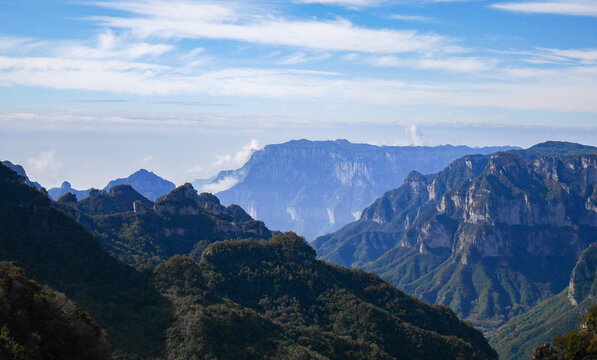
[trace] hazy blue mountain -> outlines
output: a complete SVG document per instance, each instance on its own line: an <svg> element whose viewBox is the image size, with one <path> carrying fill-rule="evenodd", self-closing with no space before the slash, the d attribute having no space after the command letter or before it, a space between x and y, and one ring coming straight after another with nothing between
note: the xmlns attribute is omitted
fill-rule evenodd
<svg viewBox="0 0 597 360"><path fill-rule="evenodd" d="M337 229L346 224L359 218L363 209L387 190L398 187L411 170L427 173L437 172L454 160L468 154L487 154L512 148L502 147L473 148L462 146L419 147L415 146L377 146L365 144L353 144L345 140L327 141L294 140L283 144L269 145L253 154L248 162L241 169L222 172L212 179L195 181L193 185L199 190L216 193L224 204L238 204L254 218L262 220L271 228L284 231L292 230L311 240L317 236Z"/></svg>
<svg viewBox="0 0 597 360"><path fill-rule="evenodd" d="M62 183L61 187L57 188L52 188L48 190L48 195L51 199L55 201L57 200L66 194L70 193L75 195L79 201L80 200L85 199L93 189L81 190L77 190L73 188L69 182L66 181Z"/></svg>
<svg viewBox="0 0 597 360"><path fill-rule="evenodd" d="M113 187L119 185L130 185L138 192L149 200L154 201L158 198L169 193L176 188L175 184L158 176L152 172L142 169L141 169L126 178L121 178L110 181L104 189L105 191L109 191Z"/></svg>
<svg viewBox="0 0 597 360"><path fill-rule="evenodd" d="M561 292L568 284L570 274L580 254L588 245L597 240L597 148L583 147L576 144L550 142L533 147L527 151L502 152L489 156L465 156L438 173L426 176L416 172L410 174L402 186L385 194L364 211L360 220L345 226L337 232L320 237L312 243L320 258L346 266L357 266L377 273L405 290L427 301L449 305L460 316L489 331L541 301Z"/></svg>
<svg viewBox="0 0 597 360"><path fill-rule="evenodd" d="M23 167L19 165L13 163L7 160L3 161L2 160L2 165L6 166L14 171L19 175L24 177L25 179L25 183L30 186L38 190L39 190L43 187L37 182L33 182L28 178L26 173Z"/></svg>

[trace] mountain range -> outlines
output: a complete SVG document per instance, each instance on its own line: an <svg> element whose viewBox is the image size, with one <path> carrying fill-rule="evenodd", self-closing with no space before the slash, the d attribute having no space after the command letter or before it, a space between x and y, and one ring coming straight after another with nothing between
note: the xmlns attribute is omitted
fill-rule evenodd
<svg viewBox="0 0 597 360"><path fill-rule="evenodd" d="M474 148L450 145L433 147L415 146L378 146L366 144L354 144L345 140L323 141L294 140L283 144L268 145L262 150L256 151L240 169L221 172L212 179L194 181L193 185L198 189L216 194L224 204L239 204L254 218L261 220L273 228L285 231L293 231L311 240L319 235L334 231L360 217L362 210L386 191L399 186L411 170L427 173L437 172L454 160L468 154L488 154L513 148L509 147L496 147Z"/></svg>
<svg viewBox="0 0 597 360"><path fill-rule="evenodd" d="M429 302L449 305L460 317L469 320L489 334L514 317L526 313L534 306L562 292L570 284L570 275L581 253L597 239L597 148L561 142L548 142L523 150L501 152L491 155L471 155L457 160L438 173L430 175L411 172L402 186L386 193L363 211L361 218L334 233L319 237L312 243L321 259L345 266L354 266L379 274L407 292Z"/></svg>
<svg viewBox="0 0 597 360"><path fill-rule="evenodd" d="M130 185L147 199L154 201L158 198L170 192L176 187L175 184L158 176L152 172L144 169L140 169L126 178L120 178L110 181L103 190L107 192L112 188L118 185ZM73 189L70 183L65 181L59 188L52 188L48 190L48 194L51 199L56 201L62 196L68 193L75 194L78 200L82 200L89 196L90 192L96 189L79 190Z"/></svg>
<svg viewBox="0 0 597 360"><path fill-rule="evenodd" d="M66 194L55 204L44 193L24 184L26 179L0 164L0 260L13 262L7 265L0 264L0 276L11 283L30 284L31 290L22 294L18 303L12 298L4 299L6 280L0 284L0 301L9 307L53 299L52 290L43 292L24 279L24 273L36 282L62 292L88 314L79 312L57 331L48 331L48 320L66 316L55 307L22 307L19 314L27 323L14 321L11 311L0 335L1 355L8 348L15 355L30 338L54 346L60 351L46 353L67 359L80 358L64 351L83 342L98 347L98 359L102 358L104 335L93 330L99 325L106 331L105 339L112 345L114 359L394 359L497 359L497 355L478 330L458 319L446 306L432 306L405 294L373 274L343 268L316 260L316 254L304 239L292 233L278 234L268 239L211 240L194 258L184 255L157 257L154 264L143 257L130 257L129 262L141 261L132 267L111 256L96 235L103 234L110 240L126 229L144 231L154 230L154 234L176 233L163 241L175 247L187 233L188 226L195 222L223 232L235 224L257 223L238 207L222 207L213 195L196 193L190 185L183 185L153 203L127 185L116 186L108 192L99 191L78 202L73 194ZM139 223L145 215L157 218L150 230ZM72 338L67 336L68 326L76 325ZM198 235L191 237L198 243L204 238ZM26 331L30 329L42 329L35 334ZM14 275L4 276L5 268ZM73 304L63 297L62 303ZM86 325L77 325L83 318Z"/></svg>

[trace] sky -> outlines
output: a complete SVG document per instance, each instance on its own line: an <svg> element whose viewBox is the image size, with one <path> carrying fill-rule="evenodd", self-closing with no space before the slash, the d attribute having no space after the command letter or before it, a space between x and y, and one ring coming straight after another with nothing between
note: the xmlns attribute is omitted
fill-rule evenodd
<svg viewBox="0 0 597 360"><path fill-rule="evenodd" d="M146 168L178 184L212 176L221 170L239 168L254 151L266 145L297 139L323 140L343 138L353 142L383 145L436 145L447 144L477 146L510 145L525 147L547 140L565 140L597 146L597 0L425 0L163 1L159 0L85 1L0 0L0 159L23 165L30 178L49 188L70 180L74 188L104 187L109 180Z"/></svg>

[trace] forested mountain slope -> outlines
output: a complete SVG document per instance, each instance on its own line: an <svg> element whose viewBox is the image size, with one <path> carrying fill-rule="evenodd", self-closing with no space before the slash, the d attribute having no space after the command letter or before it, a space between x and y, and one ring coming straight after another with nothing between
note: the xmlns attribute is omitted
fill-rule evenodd
<svg viewBox="0 0 597 360"><path fill-rule="evenodd" d="M460 320L446 307L428 305L403 293L374 275L338 267L316 260L314 251L303 239L291 233L277 235L269 240L229 240L210 243L196 260L178 255L153 267L145 265L135 269L110 256L95 238L73 219L94 222L93 217L119 215L88 215L77 209L75 199L67 196L54 206L44 194L24 184L24 179L5 167L0 167L0 259L14 261L39 283L51 285L73 299L103 327L118 359L228 359L235 358L258 359L430 359L496 359L497 355L478 331ZM198 207L222 211L213 198L202 199L190 186L183 186L156 203L153 210L173 217L177 214L198 215ZM232 208L234 214L241 215L239 208Z"/></svg>
<svg viewBox="0 0 597 360"><path fill-rule="evenodd" d="M489 156L467 156L456 161L438 174L426 176L413 172L401 187L387 193L364 211L360 220L346 226L337 232L318 238L313 244L322 259L376 272L410 293L430 302L449 305L460 316L471 320L488 330L527 310L538 302L561 292L568 284L570 274L581 252L597 238L597 149L573 144L553 142L536 146L528 150L500 153ZM565 154L559 157L545 156L540 154Z"/></svg>
<svg viewBox="0 0 597 360"><path fill-rule="evenodd" d="M582 252L571 274L569 285L564 291L538 304L525 313L514 317L501 327L489 338L491 343L499 353L501 359L528 359L536 347L550 341L559 334L563 334L579 326L579 320L587 311L590 307L597 304L597 243L593 243Z"/></svg>

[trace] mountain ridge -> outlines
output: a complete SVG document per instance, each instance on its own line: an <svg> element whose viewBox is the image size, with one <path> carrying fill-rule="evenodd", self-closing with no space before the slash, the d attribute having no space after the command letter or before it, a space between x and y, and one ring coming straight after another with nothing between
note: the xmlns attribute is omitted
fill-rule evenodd
<svg viewBox="0 0 597 360"><path fill-rule="evenodd" d="M322 259L375 272L412 294L422 297L425 301L448 304L461 316L490 332L509 318L525 311L538 302L560 292L568 283L568 276L580 253L597 238L597 213L594 208L597 197L597 148L579 147L575 144L555 143L557 153L566 152L562 158L536 156L537 149L551 152L554 142L531 148L532 159L524 160L519 151L505 152L487 156L460 158L438 174L425 176L413 172L402 186L385 194L364 211L361 220L346 226L336 233L320 237L313 244ZM578 147L582 154L573 155Z"/></svg>
<svg viewBox="0 0 597 360"><path fill-rule="evenodd" d="M436 147L410 146L379 146L367 144L353 144L346 140L311 141L303 139L280 144L267 145L264 149L254 152L248 161L239 169L223 171L211 179L193 181L194 186L214 193L226 204L237 203L254 218L263 220L273 228L285 231L292 230L312 240L318 235L332 231L347 223L359 218L363 209L387 190L397 187L413 168L422 172L436 172L463 155L480 152L487 153L512 149L508 147L471 148L464 146L445 145Z"/></svg>

